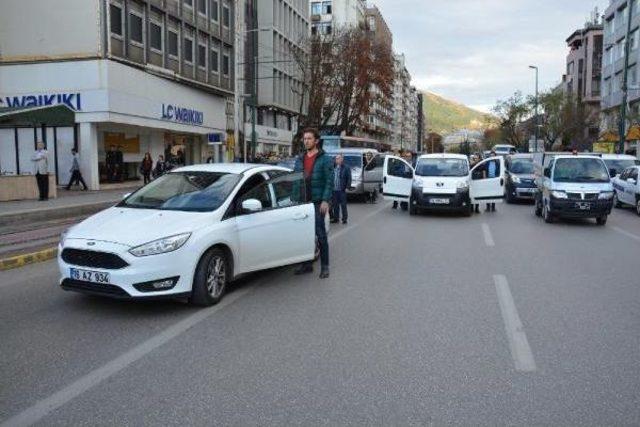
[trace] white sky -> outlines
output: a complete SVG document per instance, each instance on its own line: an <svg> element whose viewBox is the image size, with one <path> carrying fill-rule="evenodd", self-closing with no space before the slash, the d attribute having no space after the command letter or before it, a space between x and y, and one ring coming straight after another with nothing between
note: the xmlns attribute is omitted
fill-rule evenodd
<svg viewBox="0 0 640 427"><path fill-rule="evenodd" d="M568 50L565 41L571 33L585 24L595 6L603 13L610 0L369 0L370 4L378 5L394 36L394 49L399 53L405 53L414 85L487 112L498 99L504 99L518 89L527 94L535 91L535 73L528 65L538 65L540 69L540 89L547 89L559 83L566 65L565 61Z"/></svg>

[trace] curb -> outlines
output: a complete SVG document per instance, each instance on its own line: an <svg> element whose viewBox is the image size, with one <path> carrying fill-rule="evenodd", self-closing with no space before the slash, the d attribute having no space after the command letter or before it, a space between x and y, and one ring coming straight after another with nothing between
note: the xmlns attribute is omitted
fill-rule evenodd
<svg viewBox="0 0 640 427"><path fill-rule="evenodd" d="M0 271L3 271L18 268L31 264L51 260L57 256L58 248L56 247L50 248L31 253L11 257L3 259L0 259Z"/></svg>
<svg viewBox="0 0 640 427"><path fill-rule="evenodd" d="M45 220L60 219L72 215L76 216L83 215L90 215L113 206L119 201L117 200L104 201L85 204L46 208L6 214L0 214L0 226L7 226Z"/></svg>

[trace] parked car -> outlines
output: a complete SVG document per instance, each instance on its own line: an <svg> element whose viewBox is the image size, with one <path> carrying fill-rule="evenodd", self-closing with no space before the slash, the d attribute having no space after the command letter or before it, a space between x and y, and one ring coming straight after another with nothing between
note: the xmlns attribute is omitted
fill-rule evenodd
<svg viewBox="0 0 640 427"><path fill-rule="evenodd" d="M622 154L603 154L602 158L606 164L612 178L619 174L624 170L629 167L637 165L640 165L640 162L635 156Z"/></svg>
<svg viewBox="0 0 640 427"><path fill-rule="evenodd" d="M352 184L351 188L347 189L347 194L352 196L365 197L370 194L374 199L381 190L382 184L384 158L385 154L381 153L374 149L345 148L327 151L328 155L335 158L340 153L344 158L344 163L351 169L352 177Z"/></svg>
<svg viewBox="0 0 640 427"><path fill-rule="evenodd" d="M535 181L535 168L532 154L515 154L506 157L506 184L505 188L506 194L506 201L511 204L517 200L534 200L537 189Z"/></svg>
<svg viewBox="0 0 640 427"><path fill-rule="evenodd" d="M241 164L206 164L179 168L168 173L128 196L117 205L90 217L63 234L59 247L58 261L61 277L60 282L62 289L119 298L187 297L195 305L209 305L217 303L223 296L229 282L246 273L312 260L315 254L315 212L313 204L302 202L305 189L303 176L275 166Z"/></svg>
<svg viewBox="0 0 640 427"><path fill-rule="evenodd" d="M613 187L604 161L599 156L554 155L551 159L548 166L543 168L543 173L535 178L538 188L535 198L535 212L537 216L542 216L547 224L553 222L555 218L595 218L599 225L606 224L608 216L611 212L613 203Z"/></svg>
<svg viewBox="0 0 640 427"><path fill-rule="evenodd" d="M640 166L632 166L623 170L621 174L617 175L613 180L613 185L615 193L614 198L614 206L620 208L620 207L629 206L635 207L637 213L640 217L640 186L638 178L640 170Z"/></svg>
<svg viewBox="0 0 640 427"><path fill-rule="evenodd" d="M491 203L503 202L504 194L504 184L505 172L504 159L500 157L489 158L480 162L470 171L467 157L463 155L446 153L423 155L418 158L415 169L404 159L393 156L387 156L384 163L383 192L385 199L409 204L409 212L413 216L423 209L436 210L454 210L469 216L473 213L473 204L482 202Z"/></svg>
<svg viewBox="0 0 640 427"><path fill-rule="evenodd" d="M493 147L493 151L499 156L506 156L512 154L516 154L517 150L515 146L507 144L498 144Z"/></svg>

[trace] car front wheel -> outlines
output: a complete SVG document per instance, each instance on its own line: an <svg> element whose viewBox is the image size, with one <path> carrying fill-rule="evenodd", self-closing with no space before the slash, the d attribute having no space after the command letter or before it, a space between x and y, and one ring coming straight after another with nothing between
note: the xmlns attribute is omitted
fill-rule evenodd
<svg viewBox="0 0 640 427"><path fill-rule="evenodd" d="M225 292L229 278L229 261L224 251L219 248L213 248L206 252L201 259L196 270L190 302L200 306L210 306L218 303L222 298Z"/></svg>

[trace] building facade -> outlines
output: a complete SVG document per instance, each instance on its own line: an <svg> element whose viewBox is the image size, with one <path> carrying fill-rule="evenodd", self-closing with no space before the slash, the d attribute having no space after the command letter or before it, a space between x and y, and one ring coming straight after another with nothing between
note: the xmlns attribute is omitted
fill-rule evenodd
<svg viewBox="0 0 640 427"><path fill-rule="evenodd" d="M602 83L601 118L600 131L618 133L618 127L619 113L623 98L623 85L625 62L625 46L627 41L628 19L631 18L631 31L629 39L629 61L627 70L628 76L628 104L630 105L631 115L638 116L640 101L640 83L638 66L640 68L640 0L612 0L604 13L604 51L602 65ZM632 1L632 13L629 18L629 1ZM638 141L628 141L627 148L633 144ZM627 131L631 122L627 121Z"/></svg>
<svg viewBox="0 0 640 427"><path fill-rule="evenodd" d="M417 127L418 97L417 90L411 86L411 77L406 67L406 59L404 54L396 54L394 58L394 69L395 75L393 97L393 118L391 146L395 149L411 150L416 151L417 147Z"/></svg>
<svg viewBox="0 0 640 427"><path fill-rule="evenodd" d="M59 0L53 5L36 0L8 0L3 3L0 21L0 108L5 107L0 126L0 168L3 172L20 174L31 170L29 159L38 140L46 143L58 183L65 185L69 178L70 147L79 149L81 170L90 189L98 189L107 178L105 169L106 153L111 147L122 153L120 180L137 179L139 165L144 153L149 152L155 161L160 154L180 164L200 163L210 157L222 162L226 155L224 143L228 129L229 100L233 96L234 66L234 10L232 0ZM71 119L61 123L46 114L47 108L61 105L71 111ZM12 121L11 113L34 108L37 124Z"/></svg>
<svg viewBox="0 0 640 427"><path fill-rule="evenodd" d="M293 137L297 131L299 114L306 114L307 102L303 97L303 78L299 65L299 58L305 54L304 45L309 33L309 0L245 0L244 73L244 93L252 95L246 99L244 133L245 138L253 143L253 133L255 128L255 154L265 155L271 153L287 156L291 154Z"/></svg>
<svg viewBox="0 0 640 427"><path fill-rule="evenodd" d="M367 7L366 0L308 0L310 7L311 34L330 35L338 28L364 25Z"/></svg>

